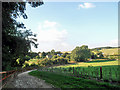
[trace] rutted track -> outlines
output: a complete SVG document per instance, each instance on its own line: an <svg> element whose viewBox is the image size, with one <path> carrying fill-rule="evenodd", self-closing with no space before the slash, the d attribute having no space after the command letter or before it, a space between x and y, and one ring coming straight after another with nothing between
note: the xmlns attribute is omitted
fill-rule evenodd
<svg viewBox="0 0 120 90"><path fill-rule="evenodd" d="M28 71L18 74L16 78L12 79L9 83L8 82L4 88L52 88L55 87L49 84L45 83L45 81L38 78L32 76L27 73L34 70L29 70L31 71Z"/></svg>

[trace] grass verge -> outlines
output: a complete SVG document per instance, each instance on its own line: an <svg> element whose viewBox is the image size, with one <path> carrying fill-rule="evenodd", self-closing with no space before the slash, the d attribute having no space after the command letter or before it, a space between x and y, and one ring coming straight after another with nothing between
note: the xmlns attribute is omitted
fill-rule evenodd
<svg viewBox="0 0 120 90"><path fill-rule="evenodd" d="M98 82L94 80L90 80L81 78L78 78L70 76L65 76L60 74L52 73L53 72L38 71L37 70L35 71L29 72L30 75L40 78L46 81L46 82L51 84L57 88L65 89L68 88L99 88L114 89L120 89L120 86L116 85L113 85L109 83L102 82Z"/></svg>

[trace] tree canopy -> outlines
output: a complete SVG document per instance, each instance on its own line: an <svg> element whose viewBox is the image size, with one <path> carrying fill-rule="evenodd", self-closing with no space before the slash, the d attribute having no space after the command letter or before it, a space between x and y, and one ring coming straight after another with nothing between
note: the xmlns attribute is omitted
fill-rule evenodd
<svg viewBox="0 0 120 90"><path fill-rule="evenodd" d="M31 45L33 45L37 48L38 43L37 45L36 41L38 41L33 37L36 37L36 34L33 34L31 30L27 30L27 29L23 23L21 22L17 22L16 18L23 17L25 19L27 19L28 18L25 12L26 8L26 3L29 3L31 7L35 7L34 8L39 6L43 4L43 2L2 2L2 69L5 70L6 70L6 67L10 65L11 66L15 66L16 64L16 60L17 58L21 58L25 56L27 55L25 54L27 54L30 49L31 51Z"/></svg>
<svg viewBox="0 0 120 90"><path fill-rule="evenodd" d="M90 59L90 49L89 51L88 46L84 45L80 47L77 46L74 50L72 50L71 56L71 60L76 61L86 61L89 57Z"/></svg>

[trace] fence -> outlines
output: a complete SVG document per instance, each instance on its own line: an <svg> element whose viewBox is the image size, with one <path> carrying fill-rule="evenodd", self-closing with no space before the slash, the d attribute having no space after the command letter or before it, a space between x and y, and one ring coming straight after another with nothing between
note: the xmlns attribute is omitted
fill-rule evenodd
<svg viewBox="0 0 120 90"><path fill-rule="evenodd" d="M107 69L103 67L96 67L98 68L94 67L96 68L92 67L86 68L80 67L74 68L76 67L63 68L59 67L61 68L40 68L39 70L52 72L66 75L71 76L83 78L93 79L100 80L107 82L113 82L120 83L120 73L119 69L117 69L111 68Z"/></svg>
<svg viewBox="0 0 120 90"><path fill-rule="evenodd" d="M15 78L19 73L23 72L34 69L39 68L37 67L26 67L28 68L23 68L16 70L8 71L0 72L0 76L3 78L0 80L0 84L1 82L2 84L0 87L1 90L10 80L11 79Z"/></svg>

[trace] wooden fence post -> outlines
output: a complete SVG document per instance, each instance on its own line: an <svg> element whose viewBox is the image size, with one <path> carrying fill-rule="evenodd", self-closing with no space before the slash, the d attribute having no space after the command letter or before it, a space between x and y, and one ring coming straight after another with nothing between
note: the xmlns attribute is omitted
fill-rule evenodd
<svg viewBox="0 0 120 90"><path fill-rule="evenodd" d="M117 82L118 77L117 73L119 73L117 71L115 72L116 80Z"/></svg>
<svg viewBox="0 0 120 90"><path fill-rule="evenodd" d="M73 77L75 73L74 70L74 66L73 68Z"/></svg>
<svg viewBox="0 0 120 90"><path fill-rule="evenodd" d="M109 79L112 80L112 74L111 69L110 67L109 75Z"/></svg>
<svg viewBox="0 0 120 90"><path fill-rule="evenodd" d="M102 79L102 67L100 67L100 79Z"/></svg>

